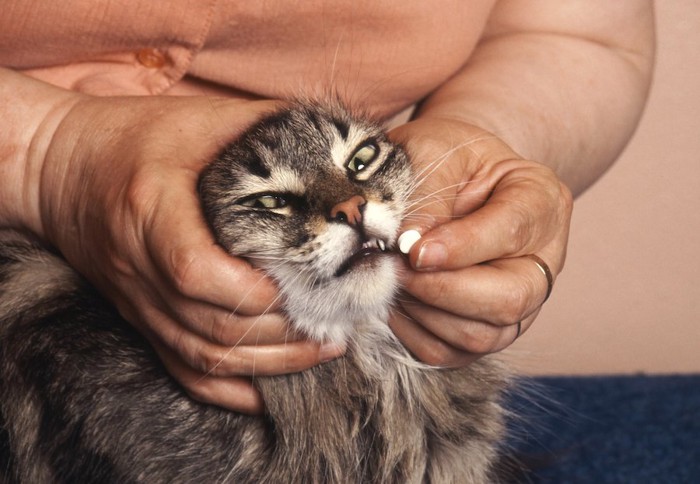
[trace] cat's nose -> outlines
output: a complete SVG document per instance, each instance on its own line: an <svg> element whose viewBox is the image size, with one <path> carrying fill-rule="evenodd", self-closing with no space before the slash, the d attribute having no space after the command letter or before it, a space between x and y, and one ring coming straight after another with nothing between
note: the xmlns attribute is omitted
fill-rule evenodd
<svg viewBox="0 0 700 484"><path fill-rule="evenodd" d="M362 214L361 210L362 206L366 204L366 200L359 194L337 204L331 209L330 214L331 219L334 220L347 223L352 226L355 226L361 223L362 219Z"/></svg>

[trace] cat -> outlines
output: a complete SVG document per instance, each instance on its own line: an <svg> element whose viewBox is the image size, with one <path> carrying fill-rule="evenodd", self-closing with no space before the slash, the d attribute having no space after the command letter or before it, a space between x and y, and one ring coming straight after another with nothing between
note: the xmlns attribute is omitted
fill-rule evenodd
<svg viewBox="0 0 700 484"><path fill-rule="evenodd" d="M166 372L153 351L112 306L55 253L13 233L0 240L0 473L6 482L37 483L59 482L352 483L492 483L492 470L504 432L503 394L511 380L499 363L488 356L463 369L436 369L416 361L391 332L386 322L398 290L396 237L416 181L404 148L390 141L377 124L353 115L341 107L302 102L265 117L230 145L200 174L199 189L203 210L219 244L231 253L247 258L277 281L292 327L312 339L347 345L345 356L299 373L253 379L267 406L264 417L238 414L192 400Z"/></svg>

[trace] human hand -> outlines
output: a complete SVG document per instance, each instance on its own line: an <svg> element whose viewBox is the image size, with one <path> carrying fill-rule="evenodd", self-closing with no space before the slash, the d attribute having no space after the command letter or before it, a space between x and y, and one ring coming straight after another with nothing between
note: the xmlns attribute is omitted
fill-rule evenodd
<svg viewBox="0 0 700 484"><path fill-rule="evenodd" d="M48 144L40 173L38 203L44 237L57 247L71 264L99 288L152 344L168 370L196 400L251 413L262 411L263 403L246 376L276 374L299 371L339 355L339 349L301 340L290 332L283 316L278 313L277 291L272 282L243 260L226 254L215 242L202 216L196 189L199 171L229 142L263 114L276 107L273 102L164 97L140 98L100 98L81 96L63 118Z"/></svg>
<svg viewBox="0 0 700 484"><path fill-rule="evenodd" d="M389 135L405 145L412 157L418 185L412 196L413 204L404 220L402 230L417 229L423 236L410 250L403 278L404 291L389 323L394 333L417 358L430 364L448 367L463 367L483 355L504 349L532 324L551 287L540 265L528 256L534 254L550 268L552 278L560 272L564 264L572 207L572 194L547 166L522 159L497 137L471 125L451 119L420 118L393 130Z"/></svg>

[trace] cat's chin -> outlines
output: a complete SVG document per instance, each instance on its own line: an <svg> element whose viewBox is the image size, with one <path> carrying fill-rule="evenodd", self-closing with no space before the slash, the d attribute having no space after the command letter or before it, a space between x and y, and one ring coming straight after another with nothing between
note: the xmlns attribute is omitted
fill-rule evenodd
<svg viewBox="0 0 700 484"><path fill-rule="evenodd" d="M293 327L311 339L321 342L332 342L343 346L362 326L365 332L367 324L386 328L391 303L396 293L398 281L397 272L397 262L390 256L379 254L373 254L356 263L340 276L311 284L300 283L298 273L284 277L276 277L285 301L285 309Z"/></svg>

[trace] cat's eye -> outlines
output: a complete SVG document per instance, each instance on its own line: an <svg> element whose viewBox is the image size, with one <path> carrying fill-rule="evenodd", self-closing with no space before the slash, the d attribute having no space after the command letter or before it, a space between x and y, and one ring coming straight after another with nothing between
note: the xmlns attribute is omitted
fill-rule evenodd
<svg viewBox="0 0 700 484"><path fill-rule="evenodd" d="M289 202L284 196L268 194L248 198L239 202L239 204L245 207L261 209L277 209L286 207Z"/></svg>
<svg viewBox="0 0 700 484"><path fill-rule="evenodd" d="M354 173L358 173L364 170L376 157L378 153L378 148L376 144L372 142L363 145L354 153L347 165L347 169Z"/></svg>

